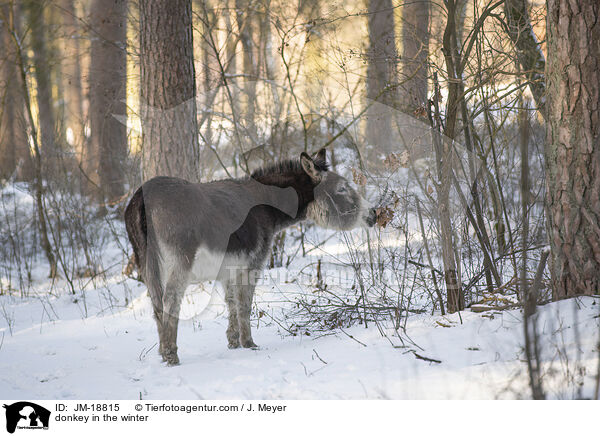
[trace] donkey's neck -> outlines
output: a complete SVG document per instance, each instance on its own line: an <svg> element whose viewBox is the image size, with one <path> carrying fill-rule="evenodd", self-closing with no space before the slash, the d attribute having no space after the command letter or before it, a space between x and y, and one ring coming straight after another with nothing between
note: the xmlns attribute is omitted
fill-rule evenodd
<svg viewBox="0 0 600 436"><path fill-rule="evenodd" d="M267 189L269 199L263 203L271 206L268 211L276 231L292 225L306 218L306 213L308 205L314 200L314 186L308 175L300 169L297 170L261 173L253 173L251 179L266 187L281 188L276 190L272 189Z"/></svg>

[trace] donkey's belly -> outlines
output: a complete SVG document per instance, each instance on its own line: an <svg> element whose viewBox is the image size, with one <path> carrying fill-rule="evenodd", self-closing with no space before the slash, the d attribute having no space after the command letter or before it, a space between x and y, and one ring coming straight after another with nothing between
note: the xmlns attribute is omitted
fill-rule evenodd
<svg viewBox="0 0 600 436"><path fill-rule="evenodd" d="M227 281L234 277L242 269L246 269L248 264L246 257L241 255L233 255L212 251L204 247L200 247L196 253L190 273L190 283L198 283L212 280Z"/></svg>

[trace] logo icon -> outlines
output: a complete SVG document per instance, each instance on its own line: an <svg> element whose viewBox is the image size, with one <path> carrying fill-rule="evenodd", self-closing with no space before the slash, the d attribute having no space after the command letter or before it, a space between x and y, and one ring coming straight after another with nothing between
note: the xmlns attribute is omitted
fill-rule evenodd
<svg viewBox="0 0 600 436"><path fill-rule="evenodd" d="M23 402L17 402L10 405L2 405L6 410L6 428L9 433L14 433L17 428L22 429L48 429L50 416L50 411L45 408L34 403L22 401Z"/></svg>

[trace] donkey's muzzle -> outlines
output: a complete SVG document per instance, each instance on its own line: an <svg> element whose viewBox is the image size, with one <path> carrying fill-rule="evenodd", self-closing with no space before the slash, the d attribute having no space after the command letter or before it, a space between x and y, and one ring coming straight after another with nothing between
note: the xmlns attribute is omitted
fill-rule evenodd
<svg viewBox="0 0 600 436"><path fill-rule="evenodd" d="M377 218L376 209L374 208L370 208L369 211L368 215L365 219L366 222L369 227L373 227L376 222Z"/></svg>

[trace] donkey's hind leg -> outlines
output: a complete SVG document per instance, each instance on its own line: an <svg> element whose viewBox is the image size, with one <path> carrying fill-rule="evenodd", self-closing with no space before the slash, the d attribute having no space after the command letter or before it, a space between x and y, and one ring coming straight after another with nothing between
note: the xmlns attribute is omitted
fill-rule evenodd
<svg viewBox="0 0 600 436"><path fill-rule="evenodd" d="M177 353L177 335L179 316L181 304L187 285L190 267L189 263L181 259L174 267L165 286L165 290L162 301L163 305L162 326L162 335L158 334L161 340L161 353L167 364L171 366L179 364L179 359Z"/></svg>
<svg viewBox="0 0 600 436"><path fill-rule="evenodd" d="M156 254L156 250L151 243L147 252L146 265L141 271L143 279L147 286L149 295L151 300L159 337L159 346L158 350L159 354L163 355L163 334L164 330L162 322L163 316L163 287L161 282L158 256Z"/></svg>

